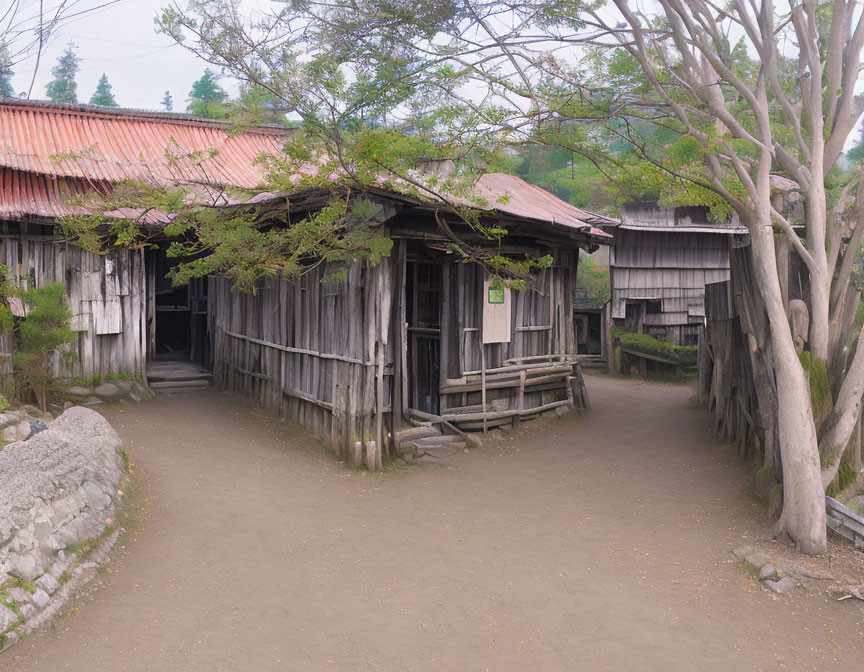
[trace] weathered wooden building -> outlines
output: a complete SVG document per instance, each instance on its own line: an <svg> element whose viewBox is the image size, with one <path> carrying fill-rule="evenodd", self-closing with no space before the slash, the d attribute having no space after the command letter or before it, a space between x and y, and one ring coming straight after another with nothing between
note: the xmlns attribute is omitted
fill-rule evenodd
<svg viewBox="0 0 864 672"><path fill-rule="evenodd" d="M279 152L287 136L284 128L259 128L232 137L229 124L191 119L186 115L117 110L31 101L0 100L0 264L5 265L13 281L24 287L56 281L66 284L68 305L73 315L72 327L77 333L76 360L61 374L72 377L117 373L144 375L147 359L161 347L157 325L161 305L171 294L157 298L157 288L165 289L163 281L157 282L158 262L154 254L119 248L102 257L64 242L56 226L57 217L77 213L69 198L90 190L108 191L118 182L129 180L165 185L194 183L206 176L212 184L253 188L262 180L261 169L253 160L263 152ZM171 317L191 322L191 308L183 287L173 302ZM0 339L0 376L12 371L8 336Z"/></svg>
<svg viewBox="0 0 864 672"><path fill-rule="evenodd" d="M624 207L620 221L603 227L615 235L615 244L610 253L611 316L615 324L631 332L646 333L658 339L677 345L696 345L700 328L705 322L705 284L729 280L729 236L747 231L734 222L718 223L709 221L704 208L694 207L667 209L647 205Z"/></svg>
<svg viewBox="0 0 864 672"><path fill-rule="evenodd" d="M58 238L55 218L74 212L68 196L132 179L174 185L199 182L206 173L208 184L255 188L263 178L255 159L262 153L279 154L288 132L280 128L256 128L232 137L226 124L171 115L16 101L0 103L0 172L0 259L21 284L64 281L78 336L76 363L64 374L72 376L126 372L146 375L147 362L164 353L181 353L212 372L217 383L250 396L275 413L309 427L350 464L378 466L396 451L392 440L406 418L429 421L456 432L515 422L561 406L587 406L573 330L573 287L579 250L610 243L610 236L597 228L613 220L574 208L541 189L509 175L486 175L475 188L490 203L484 216L507 227L510 233L493 251L517 256L551 254L555 263L536 274L529 288L513 292L488 280L478 265L461 263L452 250L453 234L480 247L487 246L451 209L379 189L367 189L364 196L381 204L379 234L394 239L393 253L378 265L354 262L342 282L323 282L328 270L321 265L295 281L274 278L252 293L235 292L224 278L208 278L177 289L166 280L167 262L162 250L117 250L105 256L90 255ZM254 208L289 209L292 221L325 205L330 191L307 190L290 194L258 194Z"/></svg>
<svg viewBox="0 0 864 672"><path fill-rule="evenodd" d="M365 196L382 204L381 232L395 241L391 256L377 266L353 263L344 282L322 282L328 271L322 266L294 281L273 279L252 294L235 293L225 279L212 279L210 299L214 376L222 386L240 391L283 416L312 428L349 463L374 465L391 456L397 447L391 443L405 418L437 424L453 431L473 431L529 418L560 406L583 408L588 402L577 360L573 321L573 287L579 250L609 243L609 237L593 226L609 220L572 207L513 176L498 174L483 176L477 187L491 204L487 212L511 232L498 250L509 255L554 255L554 265L536 274L530 287L519 291L493 285L477 264L464 264L451 250L452 233L476 246L488 245L449 209L380 190L368 190ZM330 192L306 192L289 198L293 218L323 205Z"/></svg>

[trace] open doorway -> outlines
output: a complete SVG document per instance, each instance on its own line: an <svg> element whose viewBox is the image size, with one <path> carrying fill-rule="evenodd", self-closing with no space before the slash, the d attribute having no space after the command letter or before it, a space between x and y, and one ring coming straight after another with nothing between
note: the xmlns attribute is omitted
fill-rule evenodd
<svg viewBox="0 0 864 672"><path fill-rule="evenodd" d="M436 415L440 413L440 366L442 287L442 265L438 263L409 261L406 265L406 295L408 383L408 398L409 408Z"/></svg>
<svg viewBox="0 0 864 672"><path fill-rule="evenodd" d="M173 286L168 274L174 262L168 258L163 248L151 254L151 286L150 309L151 317L149 359L153 361L168 361L189 362L207 370L212 369L212 356L210 336L208 326L208 282L206 278L192 279L188 285Z"/></svg>

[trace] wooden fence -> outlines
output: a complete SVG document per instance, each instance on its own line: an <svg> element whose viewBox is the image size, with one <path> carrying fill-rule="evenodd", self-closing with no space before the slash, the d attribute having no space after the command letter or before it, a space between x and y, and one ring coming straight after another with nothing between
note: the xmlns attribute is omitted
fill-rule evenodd
<svg viewBox="0 0 864 672"><path fill-rule="evenodd" d="M864 549L864 518L839 502L831 497L826 496L827 526L842 536L852 541L857 548Z"/></svg>

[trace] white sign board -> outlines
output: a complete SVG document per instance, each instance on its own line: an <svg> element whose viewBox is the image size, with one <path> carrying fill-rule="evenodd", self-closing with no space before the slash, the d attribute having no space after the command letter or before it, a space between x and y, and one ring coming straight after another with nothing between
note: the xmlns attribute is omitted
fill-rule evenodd
<svg viewBox="0 0 864 672"><path fill-rule="evenodd" d="M500 283L496 283L491 279L485 279L483 286L483 314L482 343L502 343L511 341L511 292L509 288L503 287Z"/></svg>

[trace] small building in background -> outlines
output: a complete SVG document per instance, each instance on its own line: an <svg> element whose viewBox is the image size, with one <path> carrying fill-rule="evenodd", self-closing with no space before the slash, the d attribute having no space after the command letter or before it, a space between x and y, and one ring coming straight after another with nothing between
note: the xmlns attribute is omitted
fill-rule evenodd
<svg viewBox="0 0 864 672"><path fill-rule="evenodd" d="M611 316L614 326L633 333L645 334L674 345L697 345L700 329L705 323L705 284L729 280L730 268L729 255L730 237L737 233L747 233L736 218L728 222L711 222L704 207L661 208L655 204L628 206L622 209L620 222L607 225L603 229L614 234L615 244L610 252Z"/></svg>

